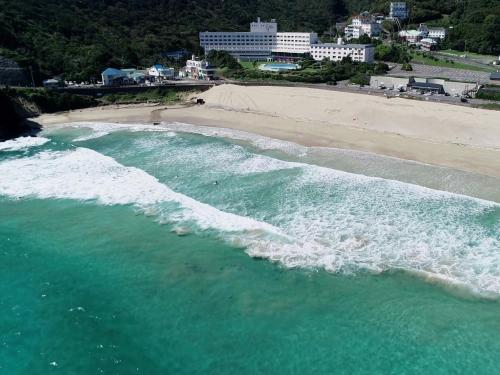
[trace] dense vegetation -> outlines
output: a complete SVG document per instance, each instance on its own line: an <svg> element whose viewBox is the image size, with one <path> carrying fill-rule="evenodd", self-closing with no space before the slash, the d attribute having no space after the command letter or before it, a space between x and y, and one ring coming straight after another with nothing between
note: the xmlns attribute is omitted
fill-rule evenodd
<svg viewBox="0 0 500 375"><path fill-rule="evenodd" d="M98 102L90 96L82 95L78 95L67 93L63 93L42 89L11 89L6 91L11 93L12 96L34 104L41 113L50 113L90 107L98 105Z"/></svg>
<svg viewBox="0 0 500 375"><path fill-rule="evenodd" d="M174 90L169 88L157 88L138 93L127 92L123 93L116 93L104 95L100 100L103 104L118 103L142 103L146 102L165 103L170 103L177 102L181 100L183 96Z"/></svg>
<svg viewBox="0 0 500 375"><path fill-rule="evenodd" d="M281 30L313 30L321 34L334 28L335 22L347 19L350 14L365 9L387 13L389 1L385 0L233 0L229 1L213 0L93 0L0 0L0 54L14 59L23 66L31 68L36 80L63 73L66 79L79 81L97 78L104 67L147 66L156 62L167 62L163 56L165 51L183 48L199 53L198 32L205 30L247 30L249 22L258 15L266 19L277 18ZM446 47L483 53L500 53L500 0L407 0L412 9L411 23L426 22L453 26L449 37L445 42Z"/></svg>
<svg viewBox="0 0 500 375"><path fill-rule="evenodd" d="M500 101L500 91L496 88L490 88L486 87L481 89L480 89L476 95L476 98L491 100Z"/></svg>

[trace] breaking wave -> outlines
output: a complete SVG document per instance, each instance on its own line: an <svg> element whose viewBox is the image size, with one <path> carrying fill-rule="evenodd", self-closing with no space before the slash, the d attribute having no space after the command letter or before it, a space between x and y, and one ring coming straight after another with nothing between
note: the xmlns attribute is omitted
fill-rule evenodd
<svg viewBox="0 0 500 375"><path fill-rule="evenodd" d="M27 149L31 147L41 146L51 140L43 137L20 137L15 139L5 141L0 143L0 151L17 151Z"/></svg>
<svg viewBox="0 0 500 375"><path fill-rule="evenodd" d="M300 267L347 273L365 271L378 273L390 270L402 270L466 288L482 295L500 294L500 204L394 181L357 175L312 165L288 162L257 154L244 159L237 148L208 143L197 146L190 159L185 146L179 147L184 153L169 148L168 155L172 167L181 163L198 164L201 171L213 168L244 176L249 179L248 173L273 173L277 170L293 169L298 172L287 176L287 180L280 185L276 183L279 177L268 176L274 183L266 196L252 197L253 202L265 199L243 215L224 198L224 204L204 203L177 192L141 169L122 165L112 158L86 148L77 148L71 151L43 151L34 156L0 162L0 194L14 198L35 197L39 198L89 200L105 205L132 205L157 217L160 222L177 223L175 231L182 235L188 232L186 226L201 230L212 229L233 245L244 247L249 255L276 261L289 268ZM237 193L251 196L253 186L237 186ZM156 148L149 139L134 147ZM158 131L158 127L148 126L149 130ZM233 193L239 200L243 197Z"/></svg>

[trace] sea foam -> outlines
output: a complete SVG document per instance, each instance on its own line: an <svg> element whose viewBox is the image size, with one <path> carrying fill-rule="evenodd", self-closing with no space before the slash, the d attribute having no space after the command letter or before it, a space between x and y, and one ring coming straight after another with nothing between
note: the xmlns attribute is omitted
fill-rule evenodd
<svg viewBox="0 0 500 375"><path fill-rule="evenodd" d="M257 233L278 235L285 238L283 233L269 224L259 222L249 218L223 212L209 205L199 202L184 195L175 192L152 176L137 168L123 166L111 158L86 148L77 148L76 150L56 152L51 151L41 152L31 157L9 160L0 163L0 173L3 177L0 181L0 194L16 198L31 197L60 199L93 200L105 205L135 205L142 208L147 208L163 202L176 202L182 209L169 217L174 221L195 221L201 229L215 228L222 231L233 232L247 231ZM153 213L162 213L160 209Z"/></svg>
<svg viewBox="0 0 500 375"><path fill-rule="evenodd" d="M278 262L287 267L323 269L333 272L353 273L361 271L378 272L401 270L451 284L463 286L479 294L500 294L500 204L395 181L364 176L311 165L284 161L257 154L245 155L241 146L212 141L184 143L167 147L158 147L163 140L149 137L139 138L125 152L133 153L140 149L158 150L149 161L155 165L161 160L161 168L177 168L185 164L195 166L188 173L203 179L205 171L229 174L234 176L288 169L296 169L280 183L280 175L270 175L265 180L273 183L262 202L256 201L252 183L221 186L217 191L224 193L220 202L210 198L209 204L203 203L203 192L196 200L174 191L141 169L123 166L114 159L85 148L64 152L42 152L34 157L0 162L0 174L8 178L0 180L0 194L16 197L62 198L97 201L103 204L132 204L167 222L178 222L183 227L192 221L201 229L215 228L231 244L246 247L247 254ZM237 207L247 196L250 201L243 217ZM164 202L174 202L179 208L163 207ZM237 202L226 197L237 197Z"/></svg>
<svg viewBox="0 0 500 375"><path fill-rule="evenodd" d="M0 151L17 151L27 149L31 147L41 146L51 140L43 137L20 137L15 139L5 141L0 143Z"/></svg>

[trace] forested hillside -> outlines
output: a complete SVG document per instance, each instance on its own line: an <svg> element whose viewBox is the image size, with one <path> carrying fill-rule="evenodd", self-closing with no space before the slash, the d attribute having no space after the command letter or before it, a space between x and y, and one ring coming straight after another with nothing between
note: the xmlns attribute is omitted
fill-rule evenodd
<svg viewBox="0 0 500 375"><path fill-rule="evenodd" d="M198 49L198 32L204 30L247 30L249 22L257 16L267 19L277 18L280 30L312 30L321 33L333 27L337 21L346 19L351 14L365 9L387 13L389 1L379 0L46 0L0 0L0 55L12 58L25 67L32 67L36 79L63 73L70 79L82 80L99 74L104 66L145 66L161 60L161 52L184 47L196 53ZM484 53L500 53L500 0L409 0L412 11L411 22L416 23L426 21L443 23L454 27L446 44L451 47Z"/></svg>

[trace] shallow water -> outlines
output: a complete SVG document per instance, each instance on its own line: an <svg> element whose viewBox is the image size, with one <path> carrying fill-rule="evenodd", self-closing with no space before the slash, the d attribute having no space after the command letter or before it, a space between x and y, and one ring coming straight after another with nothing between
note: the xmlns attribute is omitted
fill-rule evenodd
<svg viewBox="0 0 500 375"><path fill-rule="evenodd" d="M260 142L236 141L167 129L139 126L116 131L93 125L93 129L82 127L66 127L45 132L46 143L19 145L0 153L0 272L6 293L2 293L0 368L5 373L157 373L471 373L494 373L500 364L500 304L500 211L499 204L385 179L367 177L305 163L315 154L286 143L264 147Z"/></svg>

